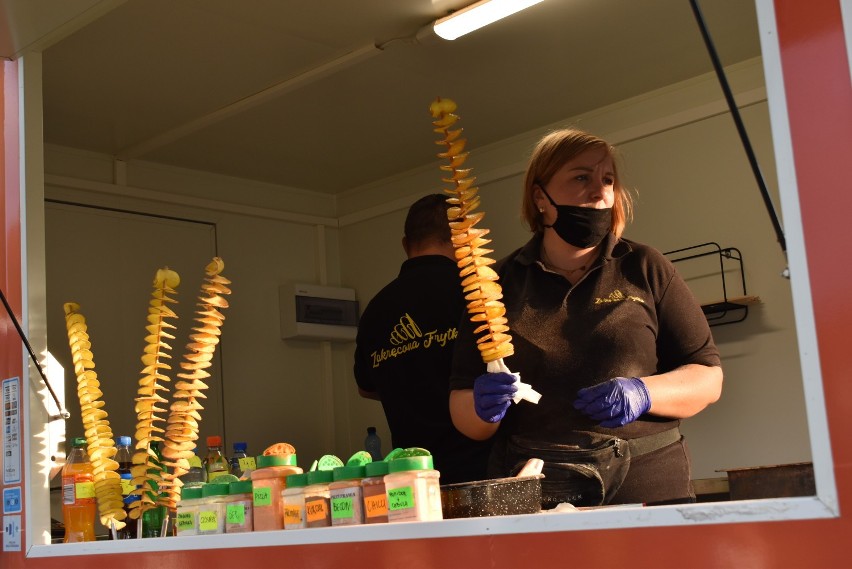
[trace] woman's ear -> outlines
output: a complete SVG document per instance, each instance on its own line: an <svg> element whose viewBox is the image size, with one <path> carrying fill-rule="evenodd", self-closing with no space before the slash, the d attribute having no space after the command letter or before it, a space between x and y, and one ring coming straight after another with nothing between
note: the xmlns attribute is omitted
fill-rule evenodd
<svg viewBox="0 0 852 569"><path fill-rule="evenodd" d="M538 183L534 183L533 188L532 197L537 210L541 213L545 210L547 203L547 199Z"/></svg>

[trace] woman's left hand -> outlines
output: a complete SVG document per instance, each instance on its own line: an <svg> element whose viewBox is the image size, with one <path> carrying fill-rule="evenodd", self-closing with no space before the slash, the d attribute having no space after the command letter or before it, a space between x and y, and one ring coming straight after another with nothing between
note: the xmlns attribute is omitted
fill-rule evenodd
<svg viewBox="0 0 852 569"><path fill-rule="evenodd" d="M634 377L630 378L618 377L597 385L579 390L577 399L574 403L575 408L592 419L600 422L600 426L609 428L623 426L634 421L651 408L651 399L645 384L641 379Z"/></svg>

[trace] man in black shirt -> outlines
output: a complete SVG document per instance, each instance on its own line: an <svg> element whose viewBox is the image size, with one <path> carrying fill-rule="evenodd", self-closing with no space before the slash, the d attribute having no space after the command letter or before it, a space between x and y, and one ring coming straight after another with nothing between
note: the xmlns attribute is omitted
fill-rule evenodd
<svg viewBox="0 0 852 569"><path fill-rule="evenodd" d="M441 472L441 484L483 479L490 443L471 440L456 430L450 417L448 383L459 322L464 313L465 304L455 259L446 212L448 206L443 195L433 194L421 198L410 207L406 220L402 244L408 258L402 265L398 277L382 289L368 304L360 320L356 343L354 372L361 396L381 401L391 431L393 447L424 447L432 453L435 468Z"/></svg>

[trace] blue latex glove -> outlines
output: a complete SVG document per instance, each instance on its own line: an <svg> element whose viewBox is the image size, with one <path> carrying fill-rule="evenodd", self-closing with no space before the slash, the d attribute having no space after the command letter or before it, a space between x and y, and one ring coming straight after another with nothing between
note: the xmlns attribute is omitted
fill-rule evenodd
<svg viewBox="0 0 852 569"><path fill-rule="evenodd" d="M597 385L579 390L577 399L574 403L575 408L592 419L599 422L601 427L620 427L634 421L651 408L651 401L647 388L641 379L634 377L630 378L618 377Z"/></svg>
<svg viewBox="0 0 852 569"><path fill-rule="evenodd" d="M476 378L473 391L475 411L479 418L490 423L495 423L501 421L512 402L512 398L518 389L514 384L516 380L516 374L500 372L501 373L486 373Z"/></svg>

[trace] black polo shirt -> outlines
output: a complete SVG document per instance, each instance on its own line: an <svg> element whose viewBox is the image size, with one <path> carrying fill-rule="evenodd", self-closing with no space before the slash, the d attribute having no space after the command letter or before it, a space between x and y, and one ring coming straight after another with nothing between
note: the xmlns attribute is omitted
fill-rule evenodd
<svg viewBox="0 0 852 569"><path fill-rule="evenodd" d="M403 448L416 446L426 448L432 453L434 465L441 473L441 484L481 479L485 477L485 469L490 443L473 441L457 431L452 424L449 409L449 375L458 331L457 327L465 305L456 264L449 258L436 254L408 259L403 263L398 277L382 289L369 303L360 318L355 356L354 373L359 386L362 390L379 393L391 432L393 446Z"/></svg>
<svg viewBox="0 0 852 569"><path fill-rule="evenodd" d="M669 371L685 364L721 365L704 313L671 263L656 249L610 235L603 241L601 257L574 286L560 275L545 269L540 262L540 234L497 264L515 351L504 363L543 396L537 405L524 402L510 407L495 437L495 455L508 436L517 434L547 442L559 442L563 433L573 430L602 432L629 439L664 431L679 424L678 420L645 415L623 427L611 429L600 427L572 407L578 390L617 377L647 376ZM476 377L486 371L473 339L473 327L466 318L461 324L451 380L451 389L471 389ZM667 467L681 489L688 488L689 464L685 446L678 445ZM646 460L634 461L628 478L663 476L655 481L664 484L668 476L661 472L641 473L637 463L646 463L654 471L658 462Z"/></svg>

